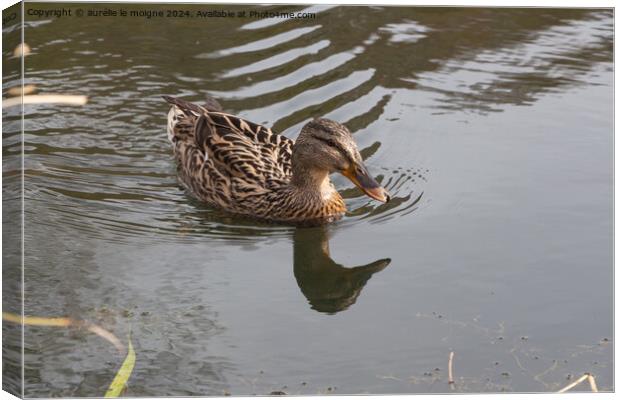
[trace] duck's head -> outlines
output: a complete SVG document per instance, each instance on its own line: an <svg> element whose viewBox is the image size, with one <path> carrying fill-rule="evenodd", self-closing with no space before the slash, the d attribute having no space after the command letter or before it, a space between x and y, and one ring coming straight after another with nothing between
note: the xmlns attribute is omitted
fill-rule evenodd
<svg viewBox="0 0 620 400"><path fill-rule="evenodd" d="M316 119L305 124L293 148L292 161L295 170L293 175L302 174L319 176L335 172L339 172L350 180L367 195L376 200L383 202L389 201L390 197L388 193L369 173L363 162L362 158L349 130L343 124L327 119Z"/></svg>

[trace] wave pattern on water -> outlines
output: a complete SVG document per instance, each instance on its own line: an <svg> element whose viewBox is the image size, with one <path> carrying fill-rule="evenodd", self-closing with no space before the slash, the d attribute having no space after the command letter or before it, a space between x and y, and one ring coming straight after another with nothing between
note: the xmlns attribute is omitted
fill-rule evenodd
<svg viewBox="0 0 620 400"><path fill-rule="evenodd" d="M358 9L354 19L345 7L313 6L302 11L318 13L315 20L267 19L246 23L242 20L213 21L207 38L198 21L171 22L176 34L161 34L159 25L145 21L135 27L140 33L140 46L126 40L128 27L114 24L97 29L77 24L63 31L64 40L49 40L52 31L66 29L58 20L27 24L26 30L34 53L26 61L26 83L36 84L40 92L62 92L88 95L91 101L82 108L53 105L26 105L26 156L27 200L33 223L69 228L112 241L122 241L124 236L135 235L163 241L204 240L204 236L241 243L290 234L292 228L241 219L203 205L187 196L177 185L170 147L165 134L166 105L159 96L169 93L199 102L208 91L221 99L226 109L294 138L303 124L314 117L325 116L343 121L350 127L371 170L392 194L392 202L382 205L365 197L345 179L334 174L334 181L346 200L350 212L337 225L388 223L395 218L410 218L434 195L427 188L433 166L405 158L392 159L390 151L409 144L416 130L384 134L386 124L401 118L406 105L393 102L393 90L426 91L438 95L434 112L501 111L503 104L529 104L545 92L562 90L579 83L580 77L607 65L611 31L605 11L565 11L551 15L519 13L506 28L494 21L504 19L502 10L447 10L441 15L431 9L414 9L367 7Z"/></svg>

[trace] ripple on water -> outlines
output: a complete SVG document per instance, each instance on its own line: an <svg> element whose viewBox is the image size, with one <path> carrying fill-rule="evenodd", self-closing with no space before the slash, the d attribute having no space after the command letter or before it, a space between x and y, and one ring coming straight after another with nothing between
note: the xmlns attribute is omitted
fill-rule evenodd
<svg viewBox="0 0 620 400"><path fill-rule="evenodd" d="M271 126L292 139L310 118L323 115L346 123L355 135L365 161L393 198L385 205L366 197L346 179L336 174L333 179L345 199L349 212L335 225L380 224L411 214L420 207L428 177L428 166L415 166L407 159L389 160L390 151L408 141L407 132L386 133L385 122L401 115L391 100L396 80L406 87L413 83L420 89L440 92L450 103L474 97L481 107L495 108L503 101L528 101L534 94L514 99L488 95L492 89L511 88L510 82L520 82L519 74L548 76L543 67L553 67L554 76L566 77L583 68L572 57L584 49L596 55L608 29L595 18L566 23L530 37L519 45L511 43L499 48L464 42L476 51L452 54L450 48L432 57L443 62L439 69L434 62L421 64L408 57L417 50L428 51L422 44L449 34L436 28L433 18L394 17L391 23L353 26L346 38L334 27L342 22L343 14L332 6L311 6L299 11L319 13L323 17L300 26L285 18L263 19L244 24L238 20L239 40L225 45L196 36L197 46L178 47L176 43L161 42L159 46L183 53L179 58L197 61L185 65L160 59L128 45L108 48L109 38L89 38L82 32L68 35L63 41L41 37L37 44L35 34L42 25L32 24L28 26L37 53L29 57L28 79L42 90L89 94L89 103L81 108L47 105L27 106L26 173L29 179L28 198L36 207L47 208L47 212L33 213L35 222L69 227L109 240L122 241L128 234L146 240L181 241L203 240L207 237L242 243L261 238L276 238L290 234L290 227L234 217L201 204L179 189L165 129L166 104L160 100L160 94L174 94L198 102L208 90L224 101L225 108L250 120ZM385 63L385 58L394 59L396 54L403 56L403 63ZM37 63L37 57L55 60L45 65ZM49 58L60 53L68 56ZM475 81L465 86L459 82Z"/></svg>
<svg viewBox="0 0 620 400"><path fill-rule="evenodd" d="M177 186L175 182L161 176L129 175L124 172L115 177L116 183L110 183L111 178L91 173L91 180L80 178L84 170L77 170L72 173L53 169L43 173L29 174L31 183L37 190L27 191L26 197L31 213L28 219L55 229L70 229L113 242L123 242L130 236L132 241L143 239L148 241L179 242L199 241L209 238L243 245L259 239L276 239L290 236L294 229L291 225L258 221L251 218L236 216L204 204L197 200ZM398 216L406 215L414 211L423 195L420 183L427 178L421 173L403 168L390 169L384 168L377 178L393 197L387 204L381 204L367 197L355 186L340 190L349 210L344 217L332 225L346 227L366 223L384 223ZM41 206L48 210L44 215L37 212ZM168 184L162 183L162 179L167 180Z"/></svg>
<svg viewBox="0 0 620 400"><path fill-rule="evenodd" d="M173 158L162 127L145 128L138 135L128 128L135 126L135 121L125 117L127 111L123 109L117 114L118 118L103 131L81 123L90 117L87 111L79 110L70 116L64 115L59 119L67 127L55 129L52 135L46 134L45 126L60 124L58 117L49 109L30 109L32 129L26 137L27 149L26 176L29 183L26 196L31 205L29 217L33 222L59 229L69 229L112 242L140 241L187 242L202 241L208 238L243 245L251 244L258 239L267 240L289 237L294 228L287 225L262 222L229 214L200 203L178 187ZM334 174L333 178L345 199L349 212L334 225L346 227L364 223L384 223L397 216L407 215L416 209L421 197L426 176L419 168L379 166L373 169L377 178L391 194L392 200L386 204L381 204L367 197L342 176ZM361 93L358 103L349 103L334 109L333 114L352 117L348 124L354 129L364 129L379 119L390 99L385 90L377 88L369 93ZM362 76L363 72L355 72L347 78L324 84L336 94L365 82L371 75ZM373 141L361 148L362 157L369 160L380 150L381 142ZM144 115L157 114L164 107L153 102L153 110L149 110L141 103ZM376 136L364 133L357 142L362 145ZM114 117L110 110L102 110L100 115L104 118ZM284 113L286 102L272 105ZM312 98L298 101L303 109ZM330 90L323 89L321 93L328 94ZM45 207L45 212L36 212Z"/></svg>
<svg viewBox="0 0 620 400"><path fill-rule="evenodd" d="M101 73L80 69L79 82L83 87L92 87L91 101L81 109L63 108L63 113L51 105L27 107L29 129L26 137L28 186L27 199L31 205L29 217L33 222L59 229L69 229L112 242L140 241L191 242L207 238L245 245L256 241L290 237L292 226L262 222L229 214L202 204L179 188L172 156L164 131L166 106L159 98L160 93L178 93L179 80L169 89L165 79L155 73L145 75L148 65L139 64L125 70L113 68L109 75L124 81L123 89L110 92L110 84ZM319 57L315 62L303 65L271 81L263 79L232 90L214 92L220 99L249 99L276 89L279 99L262 104L260 108L242 110L239 114L251 120L276 117L283 131L296 132L314 113L307 110L321 106L320 114L344 121L355 131L366 128L380 119L390 98L388 91L373 82L375 69L355 70L346 66L360 54L360 49L353 51L339 51ZM383 223L414 211L421 198L424 178L411 168L381 166L377 178L392 195L392 201L383 205L365 196L343 177L334 175L334 179L350 210L336 225L345 227L365 223ZM224 79L231 79L241 74L251 74L279 65L282 60L292 60L308 53L292 49L245 66L233 66L221 74ZM253 49L272 47L266 38L247 45L241 45L224 52L208 53L219 57L235 57ZM71 69L50 68L37 78L42 83L53 74L61 86L71 84ZM307 29L274 34L276 41L291 40L320 28ZM373 139L370 145L361 148L362 157L370 160L379 150L382 142ZM304 76L320 76L323 81L301 91L297 84ZM185 74L178 75L185 84L196 85L196 80ZM329 39L311 45L317 51L330 45ZM194 101L198 94L185 89L184 96ZM133 98L138 93L152 92L154 97ZM363 142L377 137L364 134Z"/></svg>

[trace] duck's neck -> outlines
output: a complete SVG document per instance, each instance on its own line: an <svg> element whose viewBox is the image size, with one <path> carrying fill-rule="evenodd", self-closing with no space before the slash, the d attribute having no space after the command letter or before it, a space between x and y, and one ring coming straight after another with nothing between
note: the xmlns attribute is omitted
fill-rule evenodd
<svg viewBox="0 0 620 400"><path fill-rule="evenodd" d="M331 183L329 177L329 171L325 170L321 170L314 167L295 166L294 162L292 177L290 183L287 187L288 206L286 218L293 220L313 221L314 220L333 220L341 217L346 212L346 207L342 198Z"/></svg>
<svg viewBox="0 0 620 400"><path fill-rule="evenodd" d="M291 183L295 190L297 192L309 198L319 199L327 203L337 192L334 188L329 178L329 171L321 169L309 168L303 165L294 165Z"/></svg>

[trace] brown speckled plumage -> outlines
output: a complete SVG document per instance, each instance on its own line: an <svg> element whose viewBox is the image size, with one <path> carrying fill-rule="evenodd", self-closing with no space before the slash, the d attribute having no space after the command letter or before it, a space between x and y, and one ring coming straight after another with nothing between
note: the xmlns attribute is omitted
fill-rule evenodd
<svg viewBox="0 0 620 400"><path fill-rule="evenodd" d="M275 221L299 223L312 221L327 222L340 218L346 210L344 201L329 180L329 174L335 167L314 166L303 159L315 149L304 150L304 136L310 136L302 130L296 150L294 141L273 132L268 128L222 112L220 105L211 98L203 107L180 99L163 96L172 106L168 115L168 136L173 144L180 179L187 188L201 200L233 213ZM331 128L348 130L341 125L329 120L314 120L315 124L324 124L320 128L327 131ZM319 137L311 140L311 145L330 147L317 140L330 141ZM359 156L356 148L342 158ZM330 149L324 151L327 157L335 152Z"/></svg>

